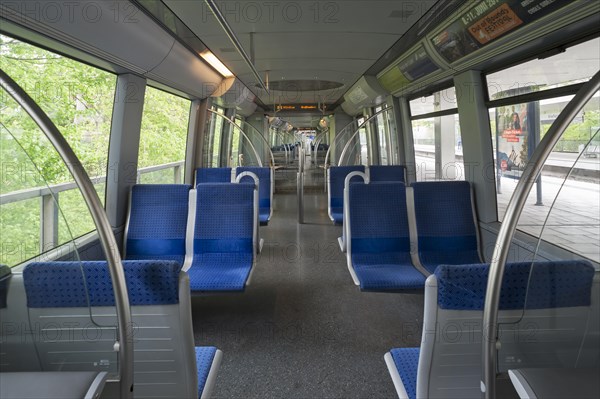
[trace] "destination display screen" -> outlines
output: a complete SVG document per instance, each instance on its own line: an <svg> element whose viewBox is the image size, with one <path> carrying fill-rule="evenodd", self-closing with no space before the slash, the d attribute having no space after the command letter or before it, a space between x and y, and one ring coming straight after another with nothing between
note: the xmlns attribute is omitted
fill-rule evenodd
<svg viewBox="0 0 600 399"><path fill-rule="evenodd" d="M560 0L481 0L454 22L432 39L432 43L437 50L447 61L451 63L483 47L498 38L512 31L528 24L568 4L568 1Z"/></svg>
<svg viewBox="0 0 600 399"><path fill-rule="evenodd" d="M320 109L318 104L286 104L282 105L276 105L275 109L278 111L293 111L310 112L314 112L316 111L321 112L326 109L326 105L322 104Z"/></svg>

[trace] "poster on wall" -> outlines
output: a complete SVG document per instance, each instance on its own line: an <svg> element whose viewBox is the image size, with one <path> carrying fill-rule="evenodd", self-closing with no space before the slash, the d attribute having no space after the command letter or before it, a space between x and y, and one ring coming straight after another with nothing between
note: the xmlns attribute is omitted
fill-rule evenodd
<svg viewBox="0 0 600 399"><path fill-rule="evenodd" d="M481 0L474 3L473 7L469 9L459 18L432 39L432 43L437 50L447 61L451 63L483 47L498 38L518 28L526 25L570 3L563 0Z"/></svg>
<svg viewBox="0 0 600 399"><path fill-rule="evenodd" d="M496 129L497 157L498 167L503 173L523 169L528 161L529 157L529 137L528 104L518 104L514 105L506 106L496 108Z"/></svg>

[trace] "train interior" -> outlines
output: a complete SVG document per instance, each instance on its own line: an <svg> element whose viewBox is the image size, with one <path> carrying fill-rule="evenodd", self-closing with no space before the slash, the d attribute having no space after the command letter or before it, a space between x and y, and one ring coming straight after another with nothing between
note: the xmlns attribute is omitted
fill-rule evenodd
<svg viewBox="0 0 600 399"><path fill-rule="evenodd" d="M597 1L506 0L290 1L261 2L156 0L51 2L0 1L0 398L482 398L596 398L600 396L600 5Z"/></svg>

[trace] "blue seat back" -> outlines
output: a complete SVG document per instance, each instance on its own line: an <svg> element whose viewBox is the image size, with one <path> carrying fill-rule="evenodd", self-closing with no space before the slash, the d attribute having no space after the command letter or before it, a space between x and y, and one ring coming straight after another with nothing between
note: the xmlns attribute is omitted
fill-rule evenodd
<svg viewBox="0 0 600 399"><path fill-rule="evenodd" d="M351 166L333 166L329 168L329 208L343 208L343 195L345 179L348 174L355 171L364 172L366 168L362 165L355 165ZM358 177L351 179L351 182L362 180Z"/></svg>
<svg viewBox="0 0 600 399"><path fill-rule="evenodd" d="M405 167L398 165L371 165L368 167L369 173L369 177L370 181L374 182L381 181L386 181L405 182Z"/></svg>
<svg viewBox="0 0 600 399"><path fill-rule="evenodd" d="M349 235L352 254L360 253L410 252L410 243L407 213L405 187L403 183L380 182L367 184L351 183L349 189Z"/></svg>
<svg viewBox="0 0 600 399"><path fill-rule="evenodd" d="M27 307L32 308L45 308L111 306L115 305L111 278L106 261L84 261L82 262L35 262L26 266L23 272L23 279L27 297ZM125 260L123 266L131 306L178 304L178 297L179 275L182 265L174 261L154 260Z"/></svg>
<svg viewBox="0 0 600 399"><path fill-rule="evenodd" d="M477 229L474 214L470 184L464 181L437 181L435 182L418 182L411 185L414 195L414 203L418 242L418 248L422 263L427 267L426 263L438 263L461 264L479 262Z"/></svg>
<svg viewBox="0 0 600 399"><path fill-rule="evenodd" d="M236 176L238 176L244 172L251 172L255 174L259 179L259 208L271 208L271 169L267 167L237 167L236 170ZM241 182L254 183L253 179L248 176L241 178Z"/></svg>
<svg viewBox="0 0 600 399"><path fill-rule="evenodd" d="M223 167L221 168L200 168L196 169L196 184L205 183L217 183L221 182L225 183L227 182L231 182L231 175L232 169L228 167Z"/></svg>
<svg viewBox="0 0 600 399"><path fill-rule="evenodd" d="M211 253L253 253L255 224L256 220L254 210L254 181L252 184L244 183L209 183L197 185L197 194L196 217L194 233L194 254Z"/></svg>
<svg viewBox="0 0 600 399"><path fill-rule="evenodd" d="M597 337L597 328L590 321L598 311L597 297L599 284L593 282L595 272L593 267L588 261L569 261L535 262L506 263L500 298L497 333L500 344L497 361L498 373L515 368L542 367L590 367L598 362L597 338L594 343L588 342L589 337ZM440 265L426 283L422 341L420 351L417 381L417 397L442 397L455 398L476 397L480 396L482 333L482 319L490 265L478 263L462 265ZM596 355L586 359L582 355L583 346L593 350Z"/></svg>
<svg viewBox="0 0 600 399"><path fill-rule="evenodd" d="M531 309L543 309L565 307L590 306L592 281L594 274L594 268L587 261L561 261L559 262L518 262L506 264L499 306L500 310ZM468 265L441 265L435 270L438 286L438 305L441 309L454 310L483 310L489 272L489 264L472 264Z"/></svg>
<svg viewBox="0 0 600 399"><path fill-rule="evenodd" d="M21 337L21 352L34 345L41 371L102 371L115 372L119 366L118 353L114 351L117 319L114 303L112 283L106 261L84 261L80 262L45 262L33 263L25 267L21 280L14 281L23 287L14 286L14 293L25 290L29 330L51 331L26 340ZM134 346L134 398L161 397L198 397L198 380L191 314L191 304L188 274L181 272L181 265L175 261L153 260L125 260L123 264L132 317L132 331L131 342Z"/></svg>
<svg viewBox="0 0 600 399"><path fill-rule="evenodd" d="M132 189L129 219L126 234L126 259L161 259L174 260L182 263L185 256L185 245L190 185L172 184L168 185L135 185Z"/></svg>

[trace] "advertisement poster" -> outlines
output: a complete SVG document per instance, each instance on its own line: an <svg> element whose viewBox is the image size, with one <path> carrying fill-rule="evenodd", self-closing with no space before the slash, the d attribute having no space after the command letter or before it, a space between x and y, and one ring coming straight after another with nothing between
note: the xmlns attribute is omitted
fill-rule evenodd
<svg viewBox="0 0 600 399"><path fill-rule="evenodd" d="M431 40L437 50L447 61L451 63L473 52L500 37L540 18L570 3L563 0L481 0L473 3L475 5Z"/></svg>
<svg viewBox="0 0 600 399"><path fill-rule="evenodd" d="M528 161L529 157L529 146L528 139L529 137L528 104L519 104L496 108L497 160L499 169L503 172L523 169Z"/></svg>

